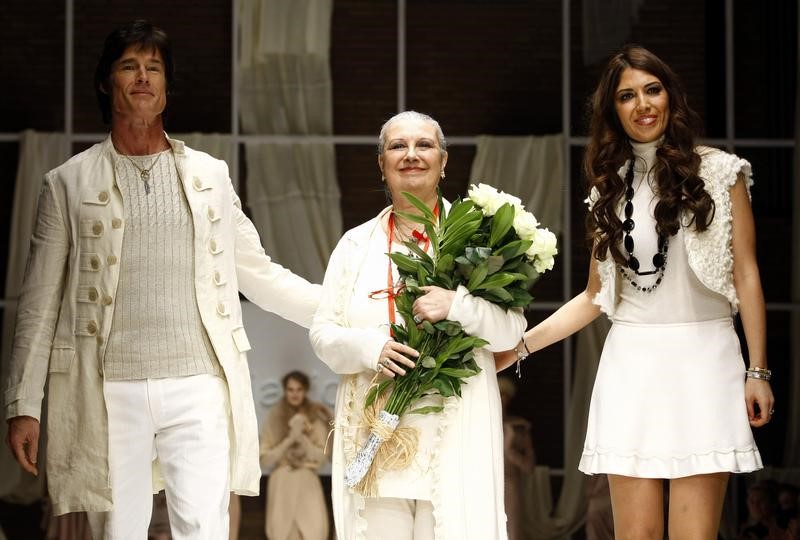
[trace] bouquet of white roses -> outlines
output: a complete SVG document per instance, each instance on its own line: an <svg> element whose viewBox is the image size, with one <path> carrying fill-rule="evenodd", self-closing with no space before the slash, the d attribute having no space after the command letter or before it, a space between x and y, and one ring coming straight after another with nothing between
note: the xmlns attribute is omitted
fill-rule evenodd
<svg viewBox="0 0 800 540"><path fill-rule="evenodd" d="M409 193L402 193L422 214L398 214L407 219L422 224L429 239L432 253L427 253L414 241L405 242L411 254L389 253L398 269L403 287L395 297L396 307L405 324L392 324L393 339L420 352L415 367L402 376L385 380L373 386L367 394L365 409L370 410L388 394L388 399L371 423L371 433L356 457L345 469L345 483L366 495L375 495L375 457L378 453L396 468L402 468L414 457L415 437L394 436L400 418L421 397L435 392L443 397L461 396L461 382L481 371L474 359L474 350L488 344L478 336L468 336L458 322L445 320L434 323L423 321L419 326L414 322L412 308L414 302L423 292L420 287L429 285L454 290L463 284L472 295L481 297L506 309L527 306L533 300L528 290L540 274L552 268L557 251L555 234L540 226L534 215L526 211L518 198L501 192L486 184L471 185L467 199L456 201L446 213L440 195L438 216L422 202ZM442 412L441 405L412 409L409 413L424 414Z"/></svg>

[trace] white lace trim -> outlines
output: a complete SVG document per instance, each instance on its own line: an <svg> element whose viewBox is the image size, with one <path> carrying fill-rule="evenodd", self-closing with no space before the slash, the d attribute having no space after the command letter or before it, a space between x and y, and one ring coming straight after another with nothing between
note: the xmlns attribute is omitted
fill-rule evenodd
<svg viewBox="0 0 800 540"><path fill-rule="evenodd" d="M441 491L440 466L441 453L439 450L441 446L444 435L450 426L455 413L458 409L460 399L456 397L452 396L444 399L443 409L440 415L440 420L434 442L431 459L432 487L431 502L433 507L434 525L434 540L447 538L446 529L446 522L443 510L443 499L444 495Z"/></svg>
<svg viewBox="0 0 800 540"><path fill-rule="evenodd" d="M626 476L648 478L677 478L699 474L718 472L747 473L763 468L761 457L757 448L751 444L745 447L736 447L712 449L705 452L691 453L681 456L657 456L605 448L584 449L578 469L587 474L621 474Z"/></svg>
<svg viewBox="0 0 800 540"><path fill-rule="evenodd" d="M700 234L692 227L685 227L685 240L689 264L701 282L708 288L725 296L730 303L734 315L738 310L739 301L733 281L732 220L730 189L735 183L740 172L744 175L748 193L753 182L750 163L732 154L705 147L697 148L702 157L700 175L705 181L705 188L715 202L715 213L714 218L706 231Z"/></svg>

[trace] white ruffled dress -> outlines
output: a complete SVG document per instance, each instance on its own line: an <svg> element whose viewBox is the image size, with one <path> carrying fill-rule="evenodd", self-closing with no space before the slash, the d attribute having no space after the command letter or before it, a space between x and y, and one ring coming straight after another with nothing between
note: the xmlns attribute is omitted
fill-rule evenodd
<svg viewBox="0 0 800 540"><path fill-rule="evenodd" d="M714 472L750 472L763 466L749 426L744 396L745 368L732 317L738 304L733 293L729 278L711 289L697 275L711 281L700 265L689 262L703 250L695 250L696 231L681 228L669 241L666 269L661 284L651 293L638 290L614 268L612 276L608 260L600 265L603 287L595 300L614 321L604 346L592 396L586 438L579 469L588 474L602 473L647 478L675 478ZM634 253L644 270L652 270L652 256L658 251L653 212L657 200L647 174L655 156L657 143L635 144L634 207ZM710 157L725 164L732 163L724 191L735 182L736 174L744 171L749 186L749 163L716 150ZM730 203L728 197L714 197L717 204L715 220L723 220L725 227L712 228L708 233L730 235ZM654 276L634 276L638 286L649 287L658 278ZM731 266L730 246L724 246L727 258L714 264ZM724 190L709 189L713 196Z"/></svg>

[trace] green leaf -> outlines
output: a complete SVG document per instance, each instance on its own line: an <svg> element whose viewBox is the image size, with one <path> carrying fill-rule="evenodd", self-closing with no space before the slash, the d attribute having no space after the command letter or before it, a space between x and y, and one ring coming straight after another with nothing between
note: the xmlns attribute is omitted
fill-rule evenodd
<svg viewBox="0 0 800 540"><path fill-rule="evenodd" d="M397 324L391 324L391 329L396 341L403 343L407 342L408 338L408 334L405 327L401 325Z"/></svg>
<svg viewBox="0 0 800 540"><path fill-rule="evenodd" d="M513 224L515 209L510 203L504 203L497 211L493 217L491 231L489 241L489 246L495 246L508 232Z"/></svg>
<svg viewBox="0 0 800 540"><path fill-rule="evenodd" d="M423 330L430 335L432 335L436 332L431 322L427 320L423 320L421 324Z"/></svg>
<svg viewBox="0 0 800 540"><path fill-rule="evenodd" d="M488 257L487 261L488 265L488 274L491 275L499 271L503 266L505 262L504 257L500 256L493 255Z"/></svg>
<svg viewBox="0 0 800 540"><path fill-rule="evenodd" d="M467 247L465 250L465 256L468 261L476 265L481 263L487 261L491 255L491 249L484 247Z"/></svg>
<svg viewBox="0 0 800 540"><path fill-rule="evenodd" d="M417 262L413 259L407 255L395 252L388 255L394 263L395 263L399 270L404 271L411 273L416 273Z"/></svg>
<svg viewBox="0 0 800 540"><path fill-rule="evenodd" d="M454 389L449 379L445 377L434 379L431 384L438 392L438 393L444 397L452 397L455 393Z"/></svg>
<svg viewBox="0 0 800 540"><path fill-rule="evenodd" d="M474 353L471 351L464 355L463 364L465 368L478 372L482 369L479 367L474 359Z"/></svg>
<svg viewBox="0 0 800 540"><path fill-rule="evenodd" d="M489 276L480 284L470 290L503 288L520 279L524 280L526 277L518 274L502 273L496 273L496 274Z"/></svg>
<svg viewBox="0 0 800 540"><path fill-rule="evenodd" d="M417 242L413 240L410 240L403 243L409 248L409 250L419 257L421 260L433 266L433 260L430 255L420 248Z"/></svg>
<svg viewBox="0 0 800 540"><path fill-rule="evenodd" d="M492 289L485 290L481 296L495 303L500 304L509 304L514 302L514 298L512 294L505 289L501 288L494 288Z"/></svg>
<svg viewBox="0 0 800 540"><path fill-rule="evenodd" d="M371 406L377 397L383 393L383 392L393 381L392 379L388 379L372 387L367 394L364 407L365 409Z"/></svg>
<svg viewBox="0 0 800 540"><path fill-rule="evenodd" d="M402 195L414 206L427 218L429 223L436 223L436 217L432 210L422 201L418 198L412 194L404 191Z"/></svg>
<svg viewBox="0 0 800 540"><path fill-rule="evenodd" d="M407 414L424 414L439 413L443 411L444 406L424 406L426 407L421 407L408 412Z"/></svg>
<svg viewBox="0 0 800 540"><path fill-rule="evenodd" d="M436 230L433 226L427 225L425 228L426 234L430 240L430 244L433 248L434 256L437 260L439 257L440 245L438 236Z"/></svg>
<svg viewBox="0 0 800 540"><path fill-rule="evenodd" d="M421 365L427 369L431 369L435 367L436 365L436 360L431 356L425 356L421 361Z"/></svg>
<svg viewBox="0 0 800 540"><path fill-rule="evenodd" d="M514 298L514 302L512 307L524 307L530 304L534 299L532 295L523 289L518 289L516 288L509 291Z"/></svg>
<svg viewBox="0 0 800 540"><path fill-rule="evenodd" d="M515 240L504 245L500 246L495 249L494 254L501 256L507 261L522 255L529 249L533 242L529 240Z"/></svg>
<svg viewBox="0 0 800 540"><path fill-rule="evenodd" d="M443 368L440 368L439 373L453 377L460 378L464 378L476 375L478 373L472 370L466 369Z"/></svg>
<svg viewBox="0 0 800 540"><path fill-rule="evenodd" d="M455 321L445 319L434 324L436 329L442 332L451 337L458 335L458 334L464 330L461 324Z"/></svg>
<svg viewBox="0 0 800 540"><path fill-rule="evenodd" d="M454 265L454 258L451 254L448 253L441 255L436 263L436 272L439 273L441 272L446 273L452 272Z"/></svg>
<svg viewBox="0 0 800 540"><path fill-rule="evenodd" d="M475 207L474 202L470 200L461 200L452 204L450 210L445 219L443 225L444 229L451 227L456 223L457 223L468 213Z"/></svg>
<svg viewBox="0 0 800 540"><path fill-rule="evenodd" d="M483 282L487 275L488 271L488 263L484 262L476 266L472 272L470 276L467 288L470 292L474 290Z"/></svg>
<svg viewBox="0 0 800 540"><path fill-rule="evenodd" d="M458 287L454 283L452 278L448 275L443 273L437 273L435 276L431 277L429 281L431 285L436 285L449 290L454 290Z"/></svg>
<svg viewBox="0 0 800 540"><path fill-rule="evenodd" d="M420 284L428 284L428 271L424 265L420 264L417 269L417 276Z"/></svg>

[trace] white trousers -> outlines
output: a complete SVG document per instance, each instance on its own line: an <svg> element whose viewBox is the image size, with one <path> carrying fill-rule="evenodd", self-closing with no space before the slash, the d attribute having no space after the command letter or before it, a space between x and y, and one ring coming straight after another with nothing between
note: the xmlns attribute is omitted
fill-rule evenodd
<svg viewBox="0 0 800 540"><path fill-rule="evenodd" d="M431 501L381 497L365 499L365 505L362 515L367 522L366 539L371 540L434 540L434 524L433 507Z"/></svg>
<svg viewBox="0 0 800 540"><path fill-rule="evenodd" d="M157 456L164 482L173 540L216 540L228 538L229 476L229 424L230 409L227 385L222 378L210 375L197 375L186 377L105 382L105 395L108 413L109 437L109 460L113 505L109 513L91 513L90 520L94 539L108 540L145 540L152 511L153 461Z"/></svg>

